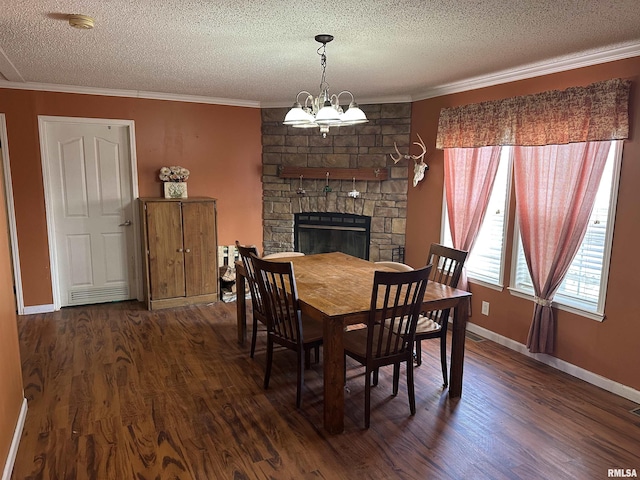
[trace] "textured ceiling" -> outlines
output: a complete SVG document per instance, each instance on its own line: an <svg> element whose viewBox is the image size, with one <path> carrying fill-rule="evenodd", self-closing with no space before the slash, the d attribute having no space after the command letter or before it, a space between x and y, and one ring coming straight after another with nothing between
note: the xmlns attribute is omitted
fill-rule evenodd
<svg viewBox="0 0 640 480"><path fill-rule="evenodd" d="M369 0L280 0L154 0L1 0L0 13L0 86L36 86L85 87L205 97L265 106L290 105L299 89L317 93L321 71L315 34L330 33L336 37L327 47L327 79L333 93L349 88L359 102L422 99L440 87L473 79L506 78L506 71L533 71L544 64L568 65L581 58L603 58L640 55L640 10L638 0ZM95 17L94 30L80 30L69 27L67 17L74 12Z"/></svg>

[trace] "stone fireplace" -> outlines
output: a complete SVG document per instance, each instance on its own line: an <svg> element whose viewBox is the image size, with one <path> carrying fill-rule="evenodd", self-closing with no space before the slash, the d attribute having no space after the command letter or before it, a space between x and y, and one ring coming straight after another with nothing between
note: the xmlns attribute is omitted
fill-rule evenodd
<svg viewBox="0 0 640 480"><path fill-rule="evenodd" d="M405 238L408 178L408 162L402 159L396 166L388 155L395 152L394 141L402 153L406 153L410 144L411 103L361 105L370 121L366 124L332 129L324 139L317 129L298 129L281 125L288 108L262 109L263 176L263 217L264 253L295 250L296 245L295 214L334 213L370 217L369 259L373 261L399 259L394 253L404 250ZM351 180L280 178L281 167L362 168L383 168L388 170L388 178L384 180ZM348 193L354 189L361 193L357 198L350 197Z"/></svg>

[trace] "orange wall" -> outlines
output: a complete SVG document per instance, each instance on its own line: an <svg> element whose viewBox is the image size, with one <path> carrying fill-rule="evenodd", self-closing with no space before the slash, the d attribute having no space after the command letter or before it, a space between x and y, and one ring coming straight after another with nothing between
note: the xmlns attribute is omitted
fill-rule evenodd
<svg viewBox="0 0 640 480"><path fill-rule="evenodd" d="M558 327L555 356L565 361L640 391L640 376L637 371L640 360L640 256L638 252L638 239L640 235L640 205L637 187L640 183L640 96L637 91L640 74L640 57L629 59L451 95L415 102L412 111L412 139L418 132L424 139L432 154L427 161L431 167L422 183L409 191L407 221L406 261L414 266L424 264L430 243L440 241L443 183L443 151L434 149L439 113L441 108L590 84L594 82L614 78L627 78L633 81L630 104L630 138L624 144L621 176L604 322L599 322L562 311L556 311ZM531 301L512 296L505 288L501 293L472 283L472 322L525 345L534 306ZM508 231L505 286L509 284L512 231ZM479 315L482 300L490 302L490 316ZM512 226L515 211L513 194L510 214Z"/></svg>
<svg viewBox="0 0 640 480"><path fill-rule="evenodd" d="M0 181L0 323L0 421L0 473L4 468L19 415L23 399L23 391L15 306L13 291L12 271L6 213L4 190L4 183Z"/></svg>
<svg viewBox="0 0 640 480"><path fill-rule="evenodd" d="M262 245L261 122L260 109L156 100L4 89L0 89L0 112L6 114L22 278L25 306L52 304L51 282L37 115L123 119L135 121L139 192L140 196L162 196L162 184L158 178L158 171L161 166L180 165L191 170L188 186L189 196L210 196L218 199L218 241L220 245L231 245L237 239L246 243Z"/></svg>

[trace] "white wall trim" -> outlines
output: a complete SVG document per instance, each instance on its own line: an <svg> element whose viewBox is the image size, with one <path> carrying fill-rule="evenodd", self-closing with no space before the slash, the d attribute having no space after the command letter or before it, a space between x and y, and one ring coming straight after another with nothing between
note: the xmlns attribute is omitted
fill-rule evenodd
<svg viewBox="0 0 640 480"><path fill-rule="evenodd" d="M55 307L54 304L46 304L42 305L30 306L25 306L21 315L28 315L35 314L50 313L55 311Z"/></svg>
<svg viewBox="0 0 640 480"><path fill-rule="evenodd" d="M630 387L606 378L560 359L546 354L542 354L532 353L528 351L525 345L491 331L483 327L472 323L468 323L467 328L470 332L474 333L497 343L517 352L534 359L584 381L634 402L640 404L640 391L634 389Z"/></svg>
<svg viewBox="0 0 640 480"><path fill-rule="evenodd" d="M136 298L142 302L142 275L139 224L139 217L135 203L139 195L138 185L135 128L134 120L50 116L38 115L38 121L42 172L44 189L46 218L49 249L51 280L54 310L61 309L60 287L58 281L58 269L57 262L54 217L52 205L49 164L47 155L46 124L55 122L66 123L117 125L128 127L129 132L130 177L132 185L131 190L134 244L134 280L136 284Z"/></svg>
<svg viewBox="0 0 640 480"><path fill-rule="evenodd" d="M23 314L24 310L24 305L18 243L15 210L9 153L7 132L6 127L6 118L4 113L0 113L0 139L2 147L2 165L4 176L4 183L8 225L14 276L14 280L16 304L18 314Z"/></svg>
<svg viewBox="0 0 640 480"><path fill-rule="evenodd" d="M134 98L173 101L192 103L211 104L255 108L260 108L260 103L256 101L201 96L181 94L176 94L157 92L151 92L136 90L123 90L66 85L51 84L30 82L21 83L17 82L0 81L0 88L41 91L78 94Z"/></svg>
<svg viewBox="0 0 640 480"><path fill-rule="evenodd" d="M10 480L13 469L25 421L28 407L27 399L23 398L21 409L18 419L7 459L3 471L2 480Z"/></svg>
<svg viewBox="0 0 640 480"><path fill-rule="evenodd" d="M640 43L633 44L601 51L590 51L571 58L558 58L501 71L460 81L433 87L411 97L415 101L502 84L526 79L590 66L640 56Z"/></svg>

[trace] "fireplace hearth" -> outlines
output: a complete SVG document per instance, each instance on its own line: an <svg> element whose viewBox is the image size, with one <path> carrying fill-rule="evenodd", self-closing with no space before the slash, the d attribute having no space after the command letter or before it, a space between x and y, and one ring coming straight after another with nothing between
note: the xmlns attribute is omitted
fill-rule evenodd
<svg viewBox="0 0 640 480"><path fill-rule="evenodd" d="M326 253L338 251L368 260L369 256L371 217L361 215L341 213L311 212L309 213L296 213L294 223L294 234L295 250L307 254Z"/></svg>

